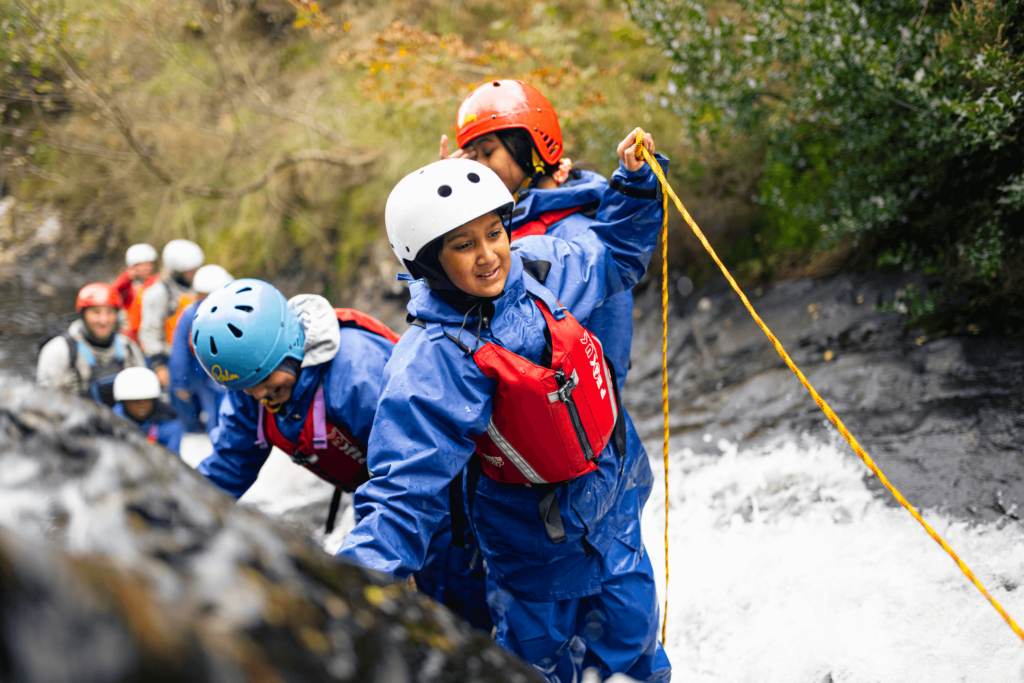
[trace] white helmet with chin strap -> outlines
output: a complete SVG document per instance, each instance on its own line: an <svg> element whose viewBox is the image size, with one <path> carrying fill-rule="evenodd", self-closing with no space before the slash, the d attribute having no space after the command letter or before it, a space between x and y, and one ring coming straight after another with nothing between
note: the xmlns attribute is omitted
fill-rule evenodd
<svg viewBox="0 0 1024 683"><path fill-rule="evenodd" d="M155 248L148 244L144 243L140 243L131 246L127 249L125 258L127 267L131 267L140 263L151 262L155 262L158 256Z"/></svg>
<svg viewBox="0 0 1024 683"><path fill-rule="evenodd" d="M504 212L514 206L514 199L500 179L492 170L475 161L467 159L447 159L432 163L405 177L393 189L386 204L385 219L389 242L400 262L406 266L415 261L423 247L452 230L492 211Z"/></svg>
<svg viewBox="0 0 1024 683"><path fill-rule="evenodd" d="M192 286L194 291L199 294L209 294L234 281L234 277L222 267L214 264L205 265L198 269L193 280Z"/></svg>
<svg viewBox="0 0 1024 683"><path fill-rule="evenodd" d="M162 258L164 266L169 272L186 272L198 268L203 265L205 258L202 250L196 243L182 239L175 239L167 243L162 252Z"/></svg>
<svg viewBox="0 0 1024 683"><path fill-rule="evenodd" d="M157 399L161 394L161 385L155 372L145 367L131 367L121 371L115 376L113 386L114 401Z"/></svg>

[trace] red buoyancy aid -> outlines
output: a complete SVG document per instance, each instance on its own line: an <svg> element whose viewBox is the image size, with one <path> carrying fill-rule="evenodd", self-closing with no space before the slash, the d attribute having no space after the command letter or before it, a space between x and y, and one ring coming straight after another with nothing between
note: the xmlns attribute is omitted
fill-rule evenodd
<svg viewBox="0 0 1024 683"><path fill-rule="evenodd" d="M264 409L264 405L260 402L258 415L256 445L262 447L275 446L290 456L294 463L305 467L324 480L342 489L353 491L369 478L366 462L367 447L356 439L348 429L327 421L323 386L319 385L315 394L297 442L291 442L283 436L277 426L275 415ZM337 308L335 314L341 327L356 327L381 336L396 344L400 337L378 320L357 310Z"/></svg>
<svg viewBox="0 0 1024 683"><path fill-rule="evenodd" d="M347 491L353 491L369 478L366 462L367 448L356 439L348 430L327 421L323 385L317 389L297 442L287 441L278 428L274 416L260 404L260 414L257 425L257 445L261 447L275 446L290 456L294 463L305 467L324 480Z"/></svg>
<svg viewBox="0 0 1024 683"><path fill-rule="evenodd" d="M511 234L511 240L514 241L524 237L535 235L544 235L550 226L554 224L568 216L578 212L584 208L583 206L578 206L565 209L554 210L542 213L537 219L523 224L513 230Z"/></svg>
<svg viewBox="0 0 1024 683"><path fill-rule="evenodd" d="M491 418L486 432L473 438L481 457L482 473L502 483L535 484L564 482L598 469L594 459L603 451L611 438L619 415L615 390L600 342L567 311L563 320L556 320L545 303L538 298L537 302L550 332L552 351L550 368L539 366L494 343L487 343L474 354L474 360L485 375L498 381Z"/></svg>

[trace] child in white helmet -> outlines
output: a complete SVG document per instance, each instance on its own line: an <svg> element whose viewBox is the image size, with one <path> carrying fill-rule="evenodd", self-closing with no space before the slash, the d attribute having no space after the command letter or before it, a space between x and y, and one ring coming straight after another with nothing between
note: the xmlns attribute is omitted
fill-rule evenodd
<svg viewBox="0 0 1024 683"><path fill-rule="evenodd" d="M654 172L633 156L635 133L619 144L620 165L589 229L570 242L547 236L525 237L510 248L508 220L513 198L495 172L474 161L455 158L434 163L402 179L387 201L386 220L390 245L414 278L408 314L413 326L399 341L386 368L368 449L369 479L354 494L357 523L337 554L401 580L423 567L434 532L450 517L455 543L474 538L486 567L488 600L498 643L535 665L550 681L580 680L585 667L597 667L602 679L619 672L641 681L668 680L671 668L657 637L659 613L652 568L639 533L640 491L650 487L652 472L636 432L619 405L614 373L597 340L578 323L609 297L632 286L642 277L653 251L663 216ZM642 143L653 154L653 139Z"/></svg>
<svg viewBox="0 0 1024 683"><path fill-rule="evenodd" d="M123 333L134 341L138 341L138 332L141 321L142 305L142 292L161 278L156 272L157 251L150 244L140 243L130 246L125 255L126 268L112 284L121 297L126 323Z"/></svg>
<svg viewBox="0 0 1024 683"><path fill-rule="evenodd" d="M196 272L203 264L205 259L202 249L192 241L177 239L167 243L162 252L164 274L159 281L146 289L142 297L142 314L138 340L151 366L157 374L162 386L167 386L169 382L167 363L173 341L174 330L178 320L185 309L196 300L192 284Z"/></svg>
<svg viewBox="0 0 1024 683"><path fill-rule="evenodd" d="M160 400L162 390L156 374L145 366L124 369L116 376L113 386L114 398L116 402L113 409L115 414L136 424L152 443L158 443L178 456L183 430L174 411L166 404Z"/></svg>

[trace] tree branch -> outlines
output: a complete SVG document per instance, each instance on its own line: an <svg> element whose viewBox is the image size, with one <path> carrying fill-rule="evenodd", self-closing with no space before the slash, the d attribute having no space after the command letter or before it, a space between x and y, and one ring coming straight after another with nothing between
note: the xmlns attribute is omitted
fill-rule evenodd
<svg viewBox="0 0 1024 683"><path fill-rule="evenodd" d="M219 188L195 185L188 185L181 187L184 193L194 196L217 199L236 199L251 193L265 186L274 174L286 168L305 162L315 162L355 169L364 167L374 162L378 156L377 152L366 152L357 155L349 154L344 156L320 150L303 150L284 155L269 165L262 175L244 184L229 188Z"/></svg>

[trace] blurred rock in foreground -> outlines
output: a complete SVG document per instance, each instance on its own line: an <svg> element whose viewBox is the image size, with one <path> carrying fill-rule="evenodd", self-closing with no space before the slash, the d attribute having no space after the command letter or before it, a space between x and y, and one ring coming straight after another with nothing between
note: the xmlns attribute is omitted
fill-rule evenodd
<svg viewBox="0 0 1024 683"><path fill-rule="evenodd" d="M99 407L49 392L8 376L0 379L0 527L0 589L0 681L97 683L109 681L424 681L539 681L537 673L427 598L398 585L389 585L371 572L335 561L288 527L256 511L237 506L171 454L148 442L138 430Z"/></svg>

